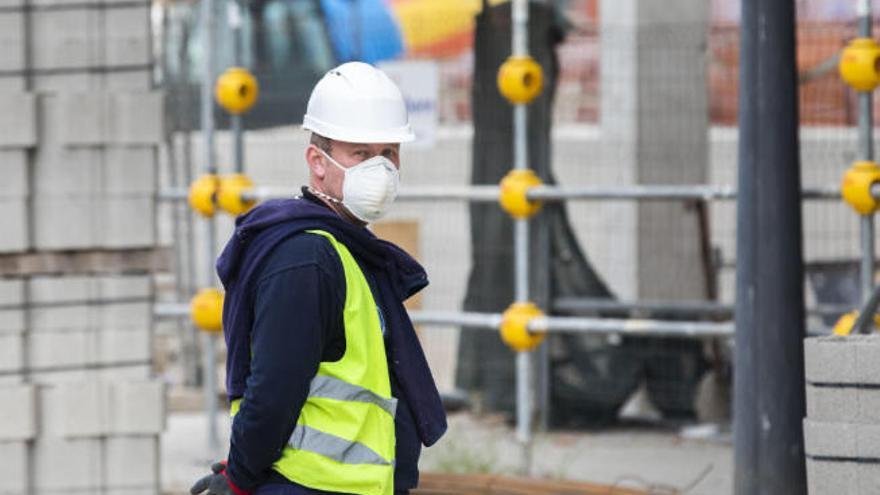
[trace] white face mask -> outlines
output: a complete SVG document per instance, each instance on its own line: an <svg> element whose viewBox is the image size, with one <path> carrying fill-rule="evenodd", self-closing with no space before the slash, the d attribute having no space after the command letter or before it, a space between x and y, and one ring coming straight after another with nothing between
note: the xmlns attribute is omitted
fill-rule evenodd
<svg viewBox="0 0 880 495"><path fill-rule="evenodd" d="M351 214L363 222L369 223L382 218L396 198L399 185L399 171L389 159L380 155L375 156L349 168L345 168L324 151L319 149L328 160L345 173L343 185L343 197L341 202Z"/></svg>

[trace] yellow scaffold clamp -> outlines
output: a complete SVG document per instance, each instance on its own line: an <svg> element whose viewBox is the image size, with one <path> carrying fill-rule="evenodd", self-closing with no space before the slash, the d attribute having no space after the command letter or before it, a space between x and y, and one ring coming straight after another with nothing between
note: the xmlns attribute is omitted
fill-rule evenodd
<svg viewBox="0 0 880 495"><path fill-rule="evenodd" d="M859 311L852 311L841 316L839 320L835 324L833 328L833 334L835 335L846 336L851 335L856 321L859 315ZM875 314L874 319L874 331L880 330L880 315Z"/></svg>
<svg viewBox="0 0 880 495"><path fill-rule="evenodd" d="M256 102L259 92L259 86L257 80L247 69L240 67L231 67L218 77L215 88L215 96L218 104L230 113L236 115L241 114L249 110Z"/></svg>
<svg viewBox="0 0 880 495"><path fill-rule="evenodd" d="M851 41L842 52L838 66L839 73L842 79L856 91L869 92L874 90L880 83L880 74L878 74L878 62L880 62L880 46L872 38L858 38Z"/></svg>
<svg viewBox="0 0 880 495"><path fill-rule="evenodd" d="M245 199L245 194L253 192L254 188L254 183L246 176L242 174L229 174L221 177L217 194L217 203L221 209L234 216L240 215L250 210L256 203L255 199Z"/></svg>
<svg viewBox="0 0 880 495"><path fill-rule="evenodd" d="M530 321L536 318L543 317L544 313L534 304L530 302L517 302L510 305L506 311L502 314L502 321L500 327L501 338L507 345L515 351L520 352L531 351L541 343L545 336L545 332L532 332L527 329Z"/></svg>
<svg viewBox="0 0 880 495"><path fill-rule="evenodd" d="M215 202L220 180L217 175L207 174L200 177L191 184L188 195L188 202L191 207L205 217L212 217L216 211Z"/></svg>
<svg viewBox="0 0 880 495"><path fill-rule="evenodd" d="M872 191L872 187L875 183L880 182L880 168L875 162L869 161L857 161L845 172L841 184L841 191L843 199L847 203L857 212L862 215L867 215L872 214L878 210L878 202L874 197Z"/></svg>
<svg viewBox="0 0 880 495"><path fill-rule="evenodd" d="M534 100L543 90L543 74L541 66L532 58L528 56L515 57L511 56L500 66L497 76L497 84L500 92L511 104L527 104Z"/></svg>
<svg viewBox="0 0 880 495"><path fill-rule="evenodd" d="M199 290L190 302L190 314L191 320L195 326L207 332L216 333L222 331L222 316L224 296L218 289L212 288L208 288Z"/></svg>
<svg viewBox="0 0 880 495"><path fill-rule="evenodd" d="M532 188L543 184L540 178L530 169L516 169L509 172L500 182L500 191L499 200L501 207L513 217L517 219L521 219L528 218L536 214L542 208L542 202L527 199L527 191Z"/></svg>

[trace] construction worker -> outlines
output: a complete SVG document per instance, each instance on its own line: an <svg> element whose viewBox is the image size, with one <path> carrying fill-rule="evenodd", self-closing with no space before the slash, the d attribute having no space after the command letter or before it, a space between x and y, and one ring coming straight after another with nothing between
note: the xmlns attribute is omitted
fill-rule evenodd
<svg viewBox="0 0 880 495"><path fill-rule="evenodd" d="M227 389L233 417L228 461L213 465L213 472L193 485L191 493L285 495L322 493L379 494L406 493L417 485L421 445L430 446L446 431L446 419L439 395L403 302L428 284L424 269L400 248L373 235L365 226L383 216L398 194L399 144L413 139L405 103L397 86L381 71L365 63L353 62L334 68L317 83L310 97L303 127L312 134L304 155L310 171L310 182L299 198L269 201L237 219L235 231L216 264L226 291L222 322L227 346Z"/></svg>

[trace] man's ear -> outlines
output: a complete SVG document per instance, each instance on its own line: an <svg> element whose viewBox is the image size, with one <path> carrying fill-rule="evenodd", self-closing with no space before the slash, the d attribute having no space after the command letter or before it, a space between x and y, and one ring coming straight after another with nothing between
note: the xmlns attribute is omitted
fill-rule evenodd
<svg viewBox="0 0 880 495"><path fill-rule="evenodd" d="M312 174L322 181L326 173L326 169L322 155L315 145L310 144L305 151L305 158L308 166Z"/></svg>

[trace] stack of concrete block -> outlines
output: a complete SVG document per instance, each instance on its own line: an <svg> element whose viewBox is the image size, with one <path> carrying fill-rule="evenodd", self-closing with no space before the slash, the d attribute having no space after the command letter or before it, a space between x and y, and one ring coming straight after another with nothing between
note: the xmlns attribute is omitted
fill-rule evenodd
<svg viewBox="0 0 880 495"><path fill-rule="evenodd" d="M805 447L809 493L815 495L853 493L878 493L880 489L880 335L841 337L837 336L806 339L805 346L807 416L804 422Z"/></svg>
<svg viewBox="0 0 880 495"><path fill-rule="evenodd" d="M34 157L33 206L34 248L48 250L106 248L131 248L155 245L155 206L157 146L161 139L162 107L161 95L155 92L97 93L71 92L42 95L38 106L43 133Z"/></svg>
<svg viewBox="0 0 880 495"><path fill-rule="evenodd" d="M0 253L31 249L52 250L141 247L154 245L156 232L153 200L156 188L156 154L163 135L163 99L152 87L149 3L112 0L0 0L0 40L4 49L0 56L0 173L14 179L0 185L0 205L12 213L12 232L0 240Z"/></svg>
<svg viewBox="0 0 880 495"><path fill-rule="evenodd" d="M153 289L149 275L81 275L77 276L37 276L0 281L0 295L5 303L0 312L0 393L10 404L0 415L0 495L91 493L146 495L159 493L158 440L165 418L164 384L151 379L151 340Z"/></svg>
<svg viewBox="0 0 880 495"><path fill-rule="evenodd" d="M156 495L159 491L159 476L158 433L164 429L164 391L157 382L74 382L53 386L29 384L4 387L2 391L10 406L0 425L0 473L0 493L7 495L44 494L59 494Z"/></svg>
<svg viewBox="0 0 880 495"><path fill-rule="evenodd" d="M0 192L3 226L0 238L0 280L0 394L7 404L0 413L0 495L98 494L155 495L159 493L158 440L165 420L164 385L152 377L152 309L156 294L151 274L143 263L157 251L155 222L158 152L163 136L163 98L152 86L150 2L122 0L0 0Z"/></svg>

